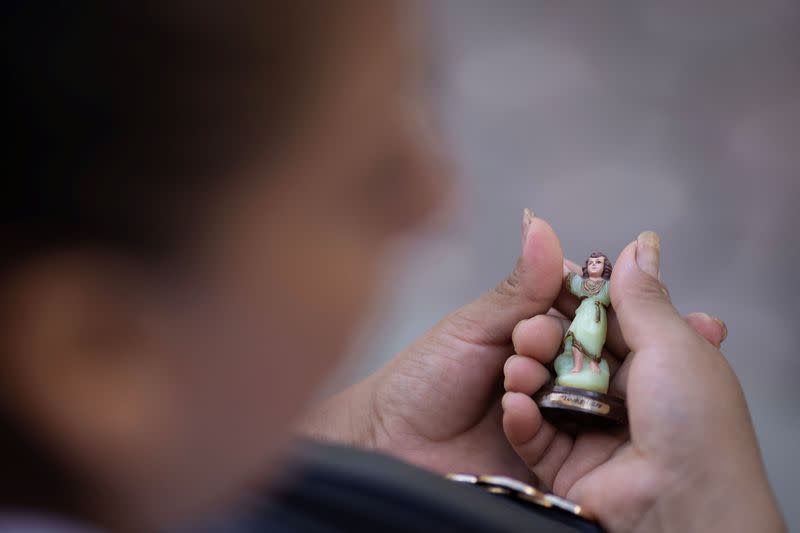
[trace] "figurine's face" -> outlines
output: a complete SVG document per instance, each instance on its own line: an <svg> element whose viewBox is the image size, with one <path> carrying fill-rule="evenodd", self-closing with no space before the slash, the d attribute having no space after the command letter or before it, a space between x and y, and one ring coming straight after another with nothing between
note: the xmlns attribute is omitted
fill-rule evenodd
<svg viewBox="0 0 800 533"><path fill-rule="evenodd" d="M587 270L590 277L595 278L601 278L605 267L605 257L593 257L588 259L587 264Z"/></svg>

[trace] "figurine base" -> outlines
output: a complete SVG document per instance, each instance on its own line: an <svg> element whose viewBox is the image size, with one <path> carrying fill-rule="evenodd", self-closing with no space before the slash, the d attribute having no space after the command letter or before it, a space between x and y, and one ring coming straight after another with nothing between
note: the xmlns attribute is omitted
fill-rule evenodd
<svg viewBox="0 0 800 533"><path fill-rule="evenodd" d="M617 427L627 424L627 412L624 400L607 394L570 387L555 385L546 385L533 397L544 417L560 430L573 434L581 430L599 430Z"/></svg>

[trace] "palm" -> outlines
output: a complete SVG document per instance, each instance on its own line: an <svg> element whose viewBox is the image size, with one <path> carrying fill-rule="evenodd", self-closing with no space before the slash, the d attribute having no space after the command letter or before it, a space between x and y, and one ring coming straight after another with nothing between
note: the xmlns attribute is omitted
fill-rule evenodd
<svg viewBox="0 0 800 533"><path fill-rule="evenodd" d="M573 439L558 432L554 438L557 447L570 447L563 462L552 474L554 490L570 499L581 502L587 507L601 512L604 517L613 517L614 529L632 530L641 522L658 495L675 476L674 472L668 473L667 465L673 457L675 464L680 464L682 455L695 449L691 443L682 443L683 438L693 433L685 431L688 414L675 410L688 405L682 400L695 384L675 381L670 377L681 374L664 367L664 362L658 353L643 351L632 355L626 386L628 401L631 432L621 431L615 434L582 434ZM546 460L543 454L537 462ZM549 451L558 455L559 449Z"/></svg>
<svg viewBox="0 0 800 533"><path fill-rule="evenodd" d="M375 376L373 407L379 421L376 440L385 439L381 447L412 462L443 472L462 471L505 474L524 480L530 475L529 469L514 451L501 430L503 416L501 407L503 364L513 352L512 333L519 321L547 311L560 291L563 272L563 256L558 240L549 225L540 219L526 217L523 227L522 252L513 274L474 302L453 313L407 349Z"/></svg>
<svg viewBox="0 0 800 533"><path fill-rule="evenodd" d="M510 343L502 346L490 346L475 344L452 338L452 344L439 343L425 350L424 342L414 345L398 358L394 367L386 371L383 383L377 389L376 404L382 406L379 418L393 453L410 461L443 473L461 471L502 473L522 479L528 478L529 470L510 445L501 430L502 412L500 404L502 389L499 378L502 374L502 364L511 351Z"/></svg>
<svg viewBox="0 0 800 533"><path fill-rule="evenodd" d="M640 518L667 478L663 472L656 471L656 457L669 457L675 445L675 434L681 431L681 426L671 426L668 418L658 411L665 405L674 405L673 399L682 394L682 387L664 380L671 373L652 363L651 353L631 354L627 391L631 433L626 428L610 433L583 433L574 437L555 430L549 447L539 457L531 458L534 472L538 472L546 482L551 483L554 491L572 500L579 501L587 507L615 517L617 523L626 523L625 529L631 529ZM621 387L619 383L615 383L617 392Z"/></svg>

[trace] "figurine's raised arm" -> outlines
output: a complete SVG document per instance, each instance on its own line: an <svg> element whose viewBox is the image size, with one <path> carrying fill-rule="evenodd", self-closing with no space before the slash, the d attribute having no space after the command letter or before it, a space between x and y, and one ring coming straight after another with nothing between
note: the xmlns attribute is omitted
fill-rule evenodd
<svg viewBox="0 0 800 533"><path fill-rule="evenodd" d="M569 272L565 280L565 288L572 294L580 298L586 296L585 292L582 289L583 277L573 272Z"/></svg>

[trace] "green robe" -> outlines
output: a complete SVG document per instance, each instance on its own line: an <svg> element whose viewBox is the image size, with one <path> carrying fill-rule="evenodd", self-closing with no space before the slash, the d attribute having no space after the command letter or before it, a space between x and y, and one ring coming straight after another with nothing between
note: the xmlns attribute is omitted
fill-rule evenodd
<svg viewBox="0 0 800 533"><path fill-rule="evenodd" d="M565 335L564 343L566 348L572 345L579 349L582 353L596 361L600 361L607 334L607 312L606 307L610 305L609 288L609 281L587 279L570 272L565 282L567 289L581 300L574 319Z"/></svg>

